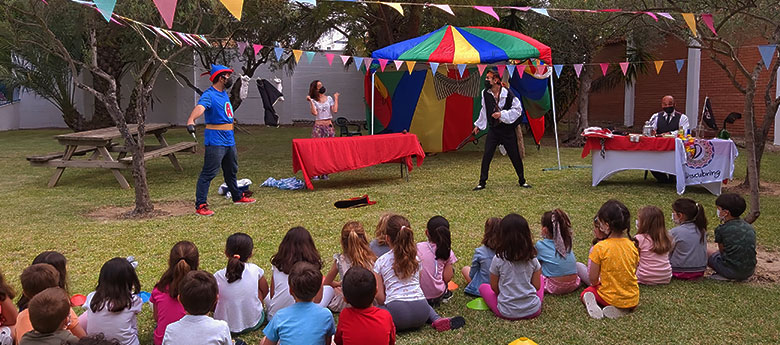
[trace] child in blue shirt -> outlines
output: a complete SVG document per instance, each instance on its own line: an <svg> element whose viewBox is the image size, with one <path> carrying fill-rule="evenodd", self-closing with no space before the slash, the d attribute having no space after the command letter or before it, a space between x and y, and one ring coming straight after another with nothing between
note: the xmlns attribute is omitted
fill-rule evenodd
<svg viewBox="0 0 780 345"><path fill-rule="evenodd" d="M466 266L462 268L461 272L467 283L464 292L469 295L480 296L479 288L481 284L490 284L490 273L489 269L499 241L498 234L498 226L501 219L496 217L492 217L487 220L485 224L485 228L481 246L476 248L472 259L471 266Z"/></svg>
<svg viewBox="0 0 780 345"><path fill-rule="evenodd" d="M329 309L321 307L311 301L319 293L323 276L320 271L310 263L304 262L298 262L293 267L290 273L288 282L291 293L296 303L278 311L262 332L266 335L261 344L266 345L275 345L280 342L287 344L331 344L332 338L336 331L333 318Z"/></svg>
<svg viewBox="0 0 780 345"><path fill-rule="evenodd" d="M572 240L571 223L567 214L562 209L555 209L544 213L541 219L542 235L543 239L536 242L537 258L541 265L543 274L546 279L545 292L553 294L567 294L579 288L581 281L577 274L577 262L572 250Z"/></svg>

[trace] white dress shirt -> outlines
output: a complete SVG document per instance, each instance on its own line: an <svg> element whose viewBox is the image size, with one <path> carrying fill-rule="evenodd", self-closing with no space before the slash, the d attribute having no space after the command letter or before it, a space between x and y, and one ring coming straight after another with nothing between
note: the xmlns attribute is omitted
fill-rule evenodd
<svg viewBox="0 0 780 345"><path fill-rule="evenodd" d="M511 124L515 122L522 114L522 106L518 97L513 97L511 109L507 110L503 110L503 109L509 90L503 87L502 87L500 92L499 99L497 103L501 113L499 120L504 123ZM480 114L476 122L473 125L481 130L485 130L487 127L487 116L489 116L486 111L484 97L482 100ZM495 111L490 111L491 116ZM492 93L492 91L488 93Z"/></svg>

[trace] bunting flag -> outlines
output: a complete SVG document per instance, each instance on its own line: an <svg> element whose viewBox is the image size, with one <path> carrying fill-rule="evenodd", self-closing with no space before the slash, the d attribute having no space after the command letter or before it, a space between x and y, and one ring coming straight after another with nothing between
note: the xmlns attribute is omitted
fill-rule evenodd
<svg viewBox="0 0 780 345"><path fill-rule="evenodd" d="M609 63L600 63L600 66L603 74L605 77L609 66Z"/></svg>
<svg viewBox="0 0 780 345"><path fill-rule="evenodd" d="M346 55L342 55L340 56L343 64L345 66L347 65L347 61L349 61L350 57L351 56Z"/></svg>
<svg viewBox="0 0 780 345"><path fill-rule="evenodd" d="M332 63L335 56L335 54L327 53L325 55L328 62L331 67L332 65Z"/></svg>
<svg viewBox="0 0 780 345"><path fill-rule="evenodd" d="M243 55L244 52L246 48L248 43L246 42L236 42L237 45L239 50L239 55Z"/></svg>
<svg viewBox="0 0 780 345"><path fill-rule="evenodd" d="M241 20L243 4L244 0L220 0L220 1L225 7L236 19L240 21Z"/></svg>
<svg viewBox="0 0 780 345"><path fill-rule="evenodd" d="M263 46L264 45L257 44L253 44L254 55L257 56L258 53L262 50Z"/></svg>
<svg viewBox="0 0 780 345"><path fill-rule="evenodd" d="M458 64L457 67L459 74L461 78L463 77L466 66L466 64Z"/></svg>
<svg viewBox="0 0 780 345"><path fill-rule="evenodd" d="M766 69L769 69L771 65L777 46L778 45L759 45L758 48L763 61L763 63Z"/></svg>
<svg viewBox="0 0 780 345"><path fill-rule="evenodd" d="M493 8L494 7L488 6L474 6L474 10L475 9L482 12L487 14L493 17L498 21L500 21L500 19Z"/></svg>
<svg viewBox="0 0 780 345"><path fill-rule="evenodd" d="M363 62L366 70L367 72L370 71L370 67L373 62L373 59L369 58L366 58Z"/></svg>
<svg viewBox="0 0 780 345"><path fill-rule="evenodd" d="M431 70L431 71L434 76L437 72L438 68L440 64L436 62L431 62L429 63Z"/></svg>
<svg viewBox="0 0 780 345"><path fill-rule="evenodd" d="M397 60L395 60L393 61L396 68L396 70L399 70L400 72L400 68L403 64L403 61Z"/></svg>
<svg viewBox="0 0 780 345"><path fill-rule="evenodd" d="M355 57L353 56L354 63L356 70L356 71L360 71L360 69L362 66L364 58L362 57Z"/></svg>
<svg viewBox="0 0 780 345"><path fill-rule="evenodd" d="M386 66L389 61L386 59L378 59L381 71L384 72Z"/></svg>
<svg viewBox="0 0 780 345"><path fill-rule="evenodd" d="M584 64L575 64L573 65L577 78L579 78Z"/></svg>
<svg viewBox="0 0 780 345"><path fill-rule="evenodd" d="M280 61L281 63L281 58L284 52L284 49L280 47L274 47L274 51L277 61Z"/></svg>
<svg viewBox="0 0 780 345"><path fill-rule="evenodd" d="M532 11L545 16L547 17L551 17L550 16L548 12L547 9L541 8L531 8Z"/></svg>
<svg viewBox="0 0 780 345"><path fill-rule="evenodd" d="M511 64L506 66L507 67L507 71L509 75L510 79L514 74L516 66Z"/></svg>
<svg viewBox="0 0 780 345"><path fill-rule="evenodd" d="M415 61L406 61L407 68L410 75L413 72L414 68L414 67L416 63Z"/></svg>
<svg viewBox="0 0 780 345"><path fill-rule="evenodd" d="M305 52L308 62L308 64L311 64L314 57L316 53L313 51L307 51Z"/></svg>
<svg viewBox="0 0 780 345"><path fill-rule="evenodd" d="M712 32L717 37L717 33L715 29L714 24L713 15L708 13L705 13L700 16L702 20L705 24Z"/></svg>
<svg viewBox="0 0 780 345"><path fill-rule="evenodd" d="M301 50L293 49L292 51L295 58L296 65L298 62L299 64L300 59L303 54L303 51Z"/></svg>
<svg viewBox="0 0 780 345"><path fill-rule="evenodd" d="M503 74L506 69L506 65L497 65L497 70L500 78L503 78Z"/></svg>
<svg viewBox="0 0 780 345"><path fill-rule="evenodd" d="M522 79L524 74L525 68L525 66L524 65L515 66L518 73L518 77L521 79Z"/></svg>
<svg viewBox="0 0 780 345"><path fill-rule="evenodd" d="M652 12L642 12L645 14L649 16L655 20L657 23L658 21L658 17Z"/></svg>
<svg viewBox="0 0 780 345"><path fill-rule="evenodd" d="M435 7L444 11L454 16L455 15L450 6L445 4L432 4L429 6Z"/></svg>
<svg viewBox="0 0 780 345"><path fill-rule="evenodd" d="M155 5L168 28L171 29L173 24L174 17L177 3L177 0L153 0ZM243 48L240 53L243 54Z"/></svg>
<svg viewBox="0 0 780 345"><path fill-rule="evenodd" d="M660 74L660 72L664 63L664 61L662 60L658 61L654 61L654 63L657 74Z"/></svg>
<svg viewBox="0 0 780 345"><path fill-rule="evenodd" d="M510 6L505 7L508 9L517 10L521 11L526 12L532 8L530 7L524 7Z"/></svg>
<svg viewBox="0 0 780 345"><path fill-rule="evenodd" d="M479 74L481 77L484 73L485 68L486 70L487 65L483 64L478 64L477 66L479 73Z"/></svg>
<svg viewBox="0 0 780 345"><path fill-rule="evenodd" d="M675 20L669 13L663 12L658 12L657 14L662 17L666 18L670 20Z"/></svg>
<svg viewBox="0 0 780 345"><path fill-rule="evenodd" d="M388 6L394 9L399 12L402 16L404 15L404 11L400 3L381 2L381 4Z"/></svg>
<svg viewBox="0 0 780 345"><path fill-rule="evenodd" d="M683 66L685 62L685 60L683 59L677 59L679 60L675 60L677 70L678 74L680 73Z"/></svg>
<svg viewBox="0 0 780 345"><path fill-rule="evenodd" d="M556 77L560 78L561 70L562 72L563 65L557 64L555 65L553 65L555 73L556 73Z"/></svg>
<svg viewBox="0 0 780 345"><path fill-rule="evenodd" d="M685 21L689 28L692 32L694 37L698 37L698 35L696 27L695 17L693 13L683 13L680 15L682 15Z"/></svg>
<svg viewBox="0 0 780 345"><path fill-rule="evenodd" d="M94 3L98 10L106 21L110 21L116 4L116 0L94 0Z"/></svg>
<svg viewBox="0 0 780 345"><path fill-rule="evenodd" d="M621 69L624 76L627 74L627 70L629 66L629 62L620 62L619 65Z"/></svg>

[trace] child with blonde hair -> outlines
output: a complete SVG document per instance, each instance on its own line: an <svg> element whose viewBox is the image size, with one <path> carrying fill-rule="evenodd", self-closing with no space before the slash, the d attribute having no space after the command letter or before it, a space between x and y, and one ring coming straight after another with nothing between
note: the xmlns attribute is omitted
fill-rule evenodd
<svg viewBox="0 0 780 345"><path fill-rule="evenodd" d="M635 238L636 243L639 250L639 262L636 274L639 284L650 285L668 284L672 276L672 268L669 261L669 253L672 247L672 241L666 230L663 212L660 208L653 206L647 206L639 209L636 220L637 234Z"/></svg>
<svg viewBox="0 0 780 345"><path fill-rule="evenodd" d="M375 254L376 258L381 256L390 250L389 246L386 239L386 229L387 223L390 218L394 214L390 213L383 213L380 217L375 230L375 237L369 244L371 251Z"/></svg>
<svg viewBox="0 0 780 345"><path fill-rule="evenodd" d="M323 285L329 285L333 287L335 295L327 307L334 312L339 312L347 306L344 297L342 287L344 276L349 269L354 266L362 267L369 270L373 267L376 257L369 247L365 231L362 225L356 221L350 221L343 226L340 239L342 253L334 254L334 261L330 270L324 278ZM335 280L337 274L342 280L341 282Z"/></svg>

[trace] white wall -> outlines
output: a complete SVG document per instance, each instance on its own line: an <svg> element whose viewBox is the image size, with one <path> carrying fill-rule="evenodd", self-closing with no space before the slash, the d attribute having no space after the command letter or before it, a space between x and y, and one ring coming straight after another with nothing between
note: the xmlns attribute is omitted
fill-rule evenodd
<svg viewBox="0 0 780 345"><path fill-rule="evenodd" d="M364 73L357 72L353 66L345 70L339 57L335 58L331 67L323 54L318 52L310 65L304 54L292 74L286 69L273 71L261 65L250 83L248 97L236 112L236 118L239 122L249 124L263 124L263 112L262 102L254 80L258 77L271 80L275 75L282 79L285 101L277 102L275 109L279 115L281 124L291 124L293 120L312 120L306 100L309 84L313 80L318 79L322 81L331 96L335 92L341 92L339 112L336 116L343 116L351 120L365 120L363 89ZM182 82L182 87L167 73L163 72L158 78L153 94L153 104L148 116L148 122L160 122L184 125L198 98L197 93L193 91ZM20 102L0 107L0 131L19 129L44 128L66 128L59 111L47 101L31 93L22 93ZM88 116L94 111L94 97L80 90L76 90L77 108ZM211 86L207 76L199 76L203 71L184 68L182 74L189 76L199 88L205 89ZM123 82L123 106L126 106L133 85L129 75ZM240 75L240 64L236 63L232 67L237 71L236 78Z"/></svg>

